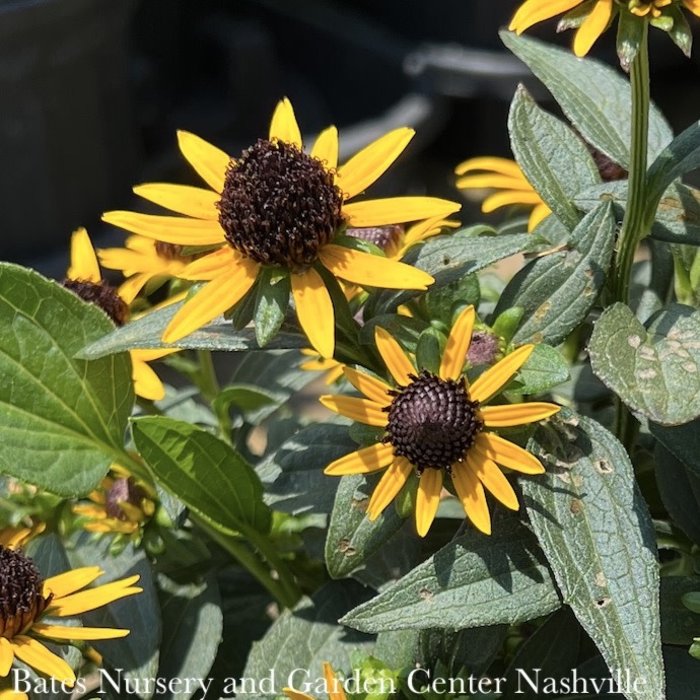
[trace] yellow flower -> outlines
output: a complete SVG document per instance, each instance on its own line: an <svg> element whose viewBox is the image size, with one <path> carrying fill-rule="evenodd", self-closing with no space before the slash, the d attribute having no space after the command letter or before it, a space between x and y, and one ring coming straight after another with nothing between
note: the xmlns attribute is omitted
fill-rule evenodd
<svg viewBox="0 0 700 700"><path fill-rule="evenodd" d="M155 512L154 494L148 485L137 481L127 470L117 464L113 464L109 474L104 478L99 488L88 494L91 503L79 503L73 506L72 511L86 520L82 526L87 532L121 534L135 536L139 534L143 526Z"/></svg>
<svg viewBox="0 0 700 700"><path fill-rule="evenodd" d="M330 385L337 381L343 374L343 364L331 358L322 358L313 349L305 348L300 352L311 359L300 364L300 369L306 371L325 372L324 380L325 384Z"/></svg>
<svg viewBox="0 0 700 700"><path fill-rule="evenodd" d="M4 528L0 533L0 547L14 549L23 547L35 536L44 531L45 527L45 523L38 523L30 527L25 527L21 526Z"/></svg>
<svg viewBox="0 0 700 700"><path fill-rule="evenodd" d="M190 263L179 276L184 279L207 282L179 310L163 333L164 342L176 342L235 306L251 289L263 268L272 267L289 275L298 321L314 347L323 358L334 355L334 309L322 275L324 270L347 282L376 287L425 290L433 277L410 266L347 247L339 236L347 227L381 226L450 215L461 207L456 203L429 197L400 197L347 203L376 181L405 149L414 132L407 128L396 129L375 141L338 167L338 135L335 126L320 133L308 155L302 149L301 133L289 99L282 100L275 109L267 139L260 139L235 159L190 132L178 132L180 151L211 189L165 184L146 184L134 189L140 196L184 216L155 216L125 211L107 212L104 221L153 239L184 246L216 246L215 250Z"/></svg>
<svg viewBox="0 0 700 700"><path fill-rule="evenodd" d="M458 165L454 172L459 176L455 184L461 189L495 189L499 191L486 197L482 203L481 211L488 214L504 206L521 205L532 208L528 223L528 230L531 231L552 212L531 185L516 162L505 158L493 157L477 157L465 161Z"/></svg>
<svg viewBox="0 0 700 700"><path fill-rule="evenodd" d="M119 288L119 296L130 305L139 293L151 280L173 278L183 271L187 264L192 261L193 257L182 255L180 246L156 241L142 236L132 235L127 238L124 248L111 248L99 250L98 257L104 268L121 271L127 279Z"/></svg>
<svg viewBox="0 0 700 700"><path fill-rule="evenodd" d="M412 361L392 336L382 328L376 328L375 339L380 353L395 383L393 387L373 376L345 367L345 376L366 398L327 395L320 398L327 408L358 422L386 429L381 441L337 459L326 467L325 473L334 476L369 473L386 469L371 497L367 512L370 520L376 519L400 491L415 469L419 478L415 516L418 535L426 536L436 514L445 475L449 476L468 517L477 528L488 535L491 531L491 521L484 488L506 507L518 510L517 496L500 467L528 474L538 474L545 471L537 458L522 448L489 430L526 424L548 418L559 410L559 406L547 403L484 406L505 386L530 356L534 345L522 346L485 371L470 386L463 374L475 319L475 309L470 305L459 315L447 340L438 375L424 370L418 372Z"/></svg>
<svg viewBox="0 0 700 700"><path fill-rule="evenodd" d="M79 228L72 234L70 267L63 285L84 300L100 307L118 325L123 325L128 316L128 304L119 291L107 284L103 279L94 249L87 232L84 228ZM136 394L141 397L150 400L159 400L165 397L164 386L154 371L147 363L178 351L175 349L136 349L129 352L132 363L132 377Z"/></svg>
<svg viewBox="0 0 700 700"><path fill-rule="evenodd" d="M70 626L59 624L51 618L74 617L142 591L136 584L140 576L136 575L93 588L86 587L104 573L98 566L78 568L49 578L43 581L34 563L20 551L0 546L0 600L4 601L0 609L0 677L7 677L15 658L40 672L72 686L76 679L74 672L66 662L47 648L46 643L62 644L87 640L113 639L126 636L130 630L120 629Z"/></svg>
<svg viewBox="0 0 700 700"><path fill-rule="evenodd" d="M638 16L643 17L649 15L652 19L656 19L662 15L662 8L666 7L672 4L673 0L630 0L629 5L630 12Z"/></svg>
<svg viewBox="0 0 700 700"><path fill-rule="evenodd" d="M337 679L330 664L326 662L323 665L323 671L328 700L348 700L341 684ZM284 694L291 700L318 700L307 693L300 692L286 686L283 690Z"/></svg>

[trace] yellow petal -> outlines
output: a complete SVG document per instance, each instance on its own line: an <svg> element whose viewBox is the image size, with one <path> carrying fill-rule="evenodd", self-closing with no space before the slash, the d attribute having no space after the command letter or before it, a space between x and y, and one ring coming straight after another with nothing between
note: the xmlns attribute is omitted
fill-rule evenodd
<svg viewBox="0 0 700 700"><path fill-rule="evenodd" d="M370 521L376 520L385 509L402 489L411 474L413 470L413 466L405 457L398 457L388 468L373 491L367 510L367 515Z"/></svg>
<svg viewBox="0 0 700 700"><path fill-rule="evenodd" d="M143 362L149 362L154 361L175 353L180 350L177 348L140 348L129 351L131 358ZM115 466L112 466L112 471L116 471ZM128 476L128 473L124 475Z"/></svg>
<svg viewBox="0 0 700 700"><path fill-rule="evenodd" d="M186 159L203 180L218 193L223 192L226 172L231 162L231 158L226 153L199 137L189 132L180 130L177 134L179 148Z"/></svg>
<svg viewBox="0 0 700 700"><path fill-rule="evenodd" d="M47 598L49 594L53 594L54 601L75 592L87 586L101 576L104 572L99 566L92 566L90 567L84 567L69 571L46 579L43 585L43 596Z"/></svg>
<svg viewBox="0 0 700 700"><path fill-rule="evenodd" d="M416 377L416 370L407 355L395 339L391 336L389 332L380 327L375 327L375 342L382 358L391 374L399 385L406 386L412 382L412 376Z"/></svg>
<svg viewBox="0 0 700 700"><path fill-rule="evenodd" d="M381 406L387 406L391 403L392 399L388 392L392 389L387 384L377 378L371 376L348 367L344 367L343 372L345 376L351 384L368 398L374 401Z"/></svg>
<svg viewBox="0 0 700 700"><path fill-rule="evenodd" d="M445 217L460 210L462 205L451 201L432 197L399 197L370 200L343 205L343 212L350 227L372 227L416 221L437 216Z"/></svg>
<svg viewBox="0 0 700 700"><path fill-rule="evenodd" d="M477 529L490 536L492 530L490 515L483 486L481 482L473 471L463 463L452 466L452 481L460 501L467 516Z"/></svg>
<svg viewBox="0 0 700 700"><path fill-rule="evenodd" d="M302 329L313 346L323 358L329 358L333 356L335 341L334 309L330 295L321 277L314 269L310 268L304 273L291 275L291 288L296 308L296 314Z"/></svg>
<svg viewBox="0 0 700 700"><path fill-rule="evenodd" d="M528 231L531 232L546 218L551 214L551 209L546 204L542 203L534 207L531 213L528 222Z"/></svg>
<svg viewBox="0 0 700 700"><path fill-rule="evenodd" d="M510 380L527 360L534 349L535 345L529 344L520 347L501 360L495 365L487 370L474 381L469 392L472 399L483 404L500 391Z"/></svg>
<svg viewBox="0 0 700 700"><path fill-rule="evenodd" d="M429 237L440 233L443 228L452 228L459 227L459 222L448 220L438 216L426 220L413 225L407 230L404 239L403 250L407 249L411 246Z"/></svg>
<svg viewBox="0 0 700 700"><path fill-rule="evenodd" d="M292 105L289 99L285 97L278 103L272 118L269 133L270 140L277 139L294 145L301 149L302 147L302 139L300 130L298 126Z"/></svg>
<svg viewBox="0 0 700 700"><path fill-rule="evenodd" d="M112 639L125 637L129 634L129 630L125 629L85 627L68 626L52 625L40 623L35 623L32 627L32 632L37 633L43 636L59 640L91 640Z"/></svg>
<svg viewBox="0 0 700 700"><path fill-rule="evenodd" d="M3 637L0 637L0 678L4 678L8 675L14 659L14 653L11 645L7 638Z"/></svg>
<svg viewBox="0 0 700 700"><path fill-rule="evenodd" d="M16 657L31 667L48 676L54 678L71 686L75 685L76 678L72 669L64 660L47 649L42 643L29 637L23 636L16 636L10 642Z"/></svg>
<svg viewBox="0 0 700 700"><path fill-rule="evenodd" d="M0 690L0 700L30 700L29 696L23 692L18 692L11 689L7 689L3 690Z"/></svg>
<svg viewBox="0 0 700 700"><path fill-rule="evenodd" d="M132 379L134 383L134 390L137 396L153 401L162 400L165 396L165 389L163 384L154 370L143 361L136 358L132 355Z"/></svg>
<svg viewBox="0 0 700 700"><path fill-rule="evenodd" d="M515 31L519 34L535 24L553 17L559 14L567 12L583 2L583 0L528 0L518 8L508 28Z"/></svg>
<svg viewBox="0 0 700 700"><path fill-rule="evenodd" d="M483 156L469 159L459 164L455 170L456 174L460 176L470 172L484 171L496 173L511 177L517 179L523 179L523 172L515 160L498 157Z"/></svg>
<svg viewBox="0 0 700 700"><path fill-rule="evenodd" d="M135 250L128 248L116 248L100 249L97 253L99 260L103 267L110 269L123 271L125 275L130 275L136 272L150 271L153 266L157 264L162 267L162 260L160 260L155 250L155 241L137 236L143 240L148 240L150 244L150 250Z"/></svg>
<svg viewBox="0 0 700 700"><path fill-rule="evenodd" d="M700 16L700 0L683 0L684 6L691 12L697 16Z"/></svg>
<svg viewBox="0 0 700 700"><path fill-rule="evenodd" d="M235 275L235 267L245 258L227 245L211 253L207 254L188 264L178 273L178 277L182 279L197 281L211 280L218 276L228 268L230 269L230 274Z"/></svg>
<svg viewBox="0 0 700 700"><path fill-rule="evenodd" d="M417 495L415 516L417 532L419 536L423 537L427 534L434 519L439 505L443 479L443 473L441 469L433 469L427 468L420 476Z"/></svg>
<svg viewBox="0 0 700 700"><path fill-rule="evenodd" d="M351 453L332 462L324 470L324 474L334 476L342 476L352 474L362 474L374 472L389 465L394 460L393 445L377 443Z"/></svg>
<svg viewBox="0 0 700 700"><path fill-rule="evenodd" d="M540 402L492 406L486 406L480 409L482 419L486 427L495 428L517 426L543 420L557 413L561 407L555 404Z"/></svg>
<svg viewBox="0 0 700 700"><path fill-rule="evenodd" d="M286 686L283 690L284 694L291 700L316 700L313 696L300 692Z"/></svg>
<svg viewBox="0 0 700 700"><path fill-rule="evenodd" d="M459 178L456 182L456 186L461 189L506 189L531 191L532 187L524 177L515 178L498 174L484 174L480 175L472 175Z"/></svg>
<svg viewBox="0 0 700 700"><path fill-rule="evenodd" d="M338 169L336 184L341 188L346 198L351 198L363 191L373 183L385 172L404 150L415 134L413 129L402 127L394 130L377 139L361 150L354 156Z"/></svg>
<svg viewBox="0 0 700 700"><path fill-rule="evenodd" d="M320 160L327 169L332 170L337 169L339 149L338 132L336 126L330 126L319 134L315 142L311 151L311 156Z"/></svg>
<svg viewBox="0 0 700 700"><path fill-rule="evenodd" d="M220 199L220 195L213 191L197 187L160 183L150 183L133 187L134 193L143 198L169 210L195 218L209 220L218 220L219 213L216 205Z"/></svg>
<svg viewBox="0 0 700 700"><path fill-rule="evenodd" d="M154 276L151 272L144 272L132 276L120 285L118 289L118 295L126 304L130 305L138 295L143 288Z"/></svg>
<svg viewBox="0 0 700 700"><path fill-rule="evenodd" d="M323 666L323 670L326 687L328 690L328 696L329 700L347 700L346 696L341 684L336 678L332 668L328 662L324 662Z"/></svg>
<svg viewBox="0 0 700 700"><path fill-rule="evenodd" d="M542 203L540 196L533 190L528 191L520 190L515 191L507 190L489 196L483 201L481 209L483 213L490 213L504 206L517 205L537 205Z"/></svg>
<svg viewBox="0 0 700 700"><path fill-rule="evenodd" d="M606 29L612 17L613 7L613 0L598 0L590 13L578 29L577 28L573 45L573 49L576 56L581 57L585 56L590 50L595 42Z"/></svg>
<svg viewBox="0 0 700 700"><path fill-rule="evenodd" d="M162 336L163 342L170 343L175 342L204 326L237 304L251 288L255 280L259 268L257 264L246 261L241 264L234 274L225 273L209 282L181 307L169 324Z"/></svg>
<svg viewBox="0 0 700 700"><path fill-rule="evenodd" d="M57 599L52 600L48 609L48 614L60 617L72 616L93 610L125 597L142 592L142 588L132 585L140 579L139 575L135 575L107 584L92 588Z"/></svg>
<svg viewBox="0 0 700 700"><path fill-rule="evenodd" d="M454 325L448 337L441 363L439 372L441 379L458 379L462 371L470 344L475 317L474 307L470 305L461 312Z"/></svg>
<svg viewBox="0 0 700 700"><path fill-rule="evenodd" d="M217 244L225 241L223 230L217 221L208 221L183 217L175 217L144 214L126 211L110 211L102 215L102 220L110 224L141 235L168 243L196 246Z"/></svg>
<svg viewBox="0 0 700 700"><path fill-rule="evenodd" d="M466 464L467 468L473 471L486 489L498 500L509 509L516 510L520 509L516 493L509 482L495 462L473 451L467 453Z"/></svg>
<svg viewBox="0 0 700 700"><path fill-rule="evenodd" d="M392 260L379 255L375 255L333 244L329 244L322 247L319 252L319 257L323 265L336 276L355 284L391 289L411 289L424 290L434 281L431 275L409 265Z"/></svg>
<svg viewBox="0 0 700 700"><path fill-rule="evenodd" d="M345 416L355 421L365 424L378 427L385 427L387 423L388 414L380 409L382 408L370 400L343 396L333 395L323 395L319 399L322 404L328 409Z"/></svg>
<svg viewBox="0 0 700 700"><path fill-rule="evenodd" d="M96 283L101 282L101 275L96 255L88 234L85 228L79 228L73 232L71 239L71 262L67 274L68 279L86 281Z"/></svg>
<svg viewBox="0 0 700 700"><path fill-rule="evenodd" d="M526 450L515 444L493 433L482 432L477 437L471 449L507 468L526 474L540 474L545 472L544 468L538 459Z"/></svg>

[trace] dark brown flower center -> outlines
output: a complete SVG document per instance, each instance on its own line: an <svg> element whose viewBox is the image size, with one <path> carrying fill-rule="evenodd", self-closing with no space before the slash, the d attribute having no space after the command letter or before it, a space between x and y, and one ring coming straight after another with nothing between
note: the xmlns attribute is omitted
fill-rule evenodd
<svg viewBox="0 0 700 700"><path fill-rule="evenodd" d="M227 240L233 248L260 264L284 267L296 272L306 270L317 259L319 248L329 242L342 224L342 191L335 185L333 174L319 160L308 155L295 146L282 141L261 140L244 151L239 159L232 160L227 172L221 199L218 203L219 219Z"/></svg>
<svg viewBox="0 0 700 700"><path fill-rule="evenodd" d="M118 326L124 325L128 319L129 315L129 307L119 296L116 289L104 281L97 283L81 280L64 279L62 283L64 287L68 289L85 301L96 305L102 309L113 321Z"/></svg>
<svg viewBox="0 0 700 700"><path fill-rule="evenodd" d="M413 375L409 385L393 393L395 397L388 409L387 434L383 441L393 444L395 454L406 457L416 468L420 475L426 468L443 469L450 474L453 463L463 460L483 425L477 417L478 402L471 400L463 381L444 380L425 370L418 376Z"/></svg>
<svg viewBox="0 0 700 700"><path fill-rule="evenodd" d="M114 480L110 488L107 489L105 495L105 509L109 517L112 517L124 521L128 519L120 504L127 503L139 507L146 496L145 491L135 483L133 479L129 477L122 477Z"/></svg>
<svg viewBox="0 0 700 700"><path fill-rule="evenodd" d="M10 549L0 546L0 636L10 638L22 632L37 619L46 608L51 598L44 598L42 594L42 582L39 572L32 560L19 551Z"/></svg>

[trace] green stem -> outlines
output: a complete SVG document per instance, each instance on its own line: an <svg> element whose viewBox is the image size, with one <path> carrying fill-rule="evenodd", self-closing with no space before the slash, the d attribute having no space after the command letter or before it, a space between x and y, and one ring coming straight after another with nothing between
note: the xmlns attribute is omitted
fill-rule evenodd
<svg viewBox="0 0 700 700"><path fill-rule="evenodd" d="M274 543L264 536L255 531L245 533L246 538L255 547L274 570L277 576L278 581L285 593L289 602L285 603L286 607L291 607L298 601L302 594L288 565L279 554L275 548Z"/></svg>
<svg viewBox="0 0 700 700"><path fill-rule="evenodd" d="M198 379L198 386L202 395L210 404L217 418L222 438L228 443L231 444L231 438L232 426L228 409L224 407L217 406L214 402L220 391L220 387L216 375L212 355L210 351L206 350L197 350L197 356L200 369Z"/></svg>

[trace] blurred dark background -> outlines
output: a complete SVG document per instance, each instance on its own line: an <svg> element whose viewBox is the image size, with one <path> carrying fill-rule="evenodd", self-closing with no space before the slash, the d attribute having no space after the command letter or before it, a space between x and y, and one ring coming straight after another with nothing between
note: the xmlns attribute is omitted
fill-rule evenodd
<svg viewBox="0 0 700 700"><path fill-rule="evenodd" d="M453 167L464 158L486 154L510 156L506 128L508 104L517 83L524 80L545 103L548 95L528 79L526 68L502 48L497 34L519 3L515 0L115 0L0 0L0 258L33 266L48 275L61 276L67 263L67 245L71 230L85 224L98 245L121 243L123 235L98 221L102 210L143 207L130 192L131 185L146 181L197 182L177 151L175 129L191 129L234 155L266 131L276 100L290 96L304 134L310 137L332 122L341 128L341 155L346 156L394 126L412 125L419 133L401 163L382 179L373 193L427 193L462 199L453 185ZM696 57L688 61L664 34L652 30L653 95L677 131L698 118L700 66ZM556 20L534 27L532 34L567 46L572 34L555 35ZM608 32L592 54L614 64L613 32ZM479 208L467 202L462 220L469 221Z"/></svg>

